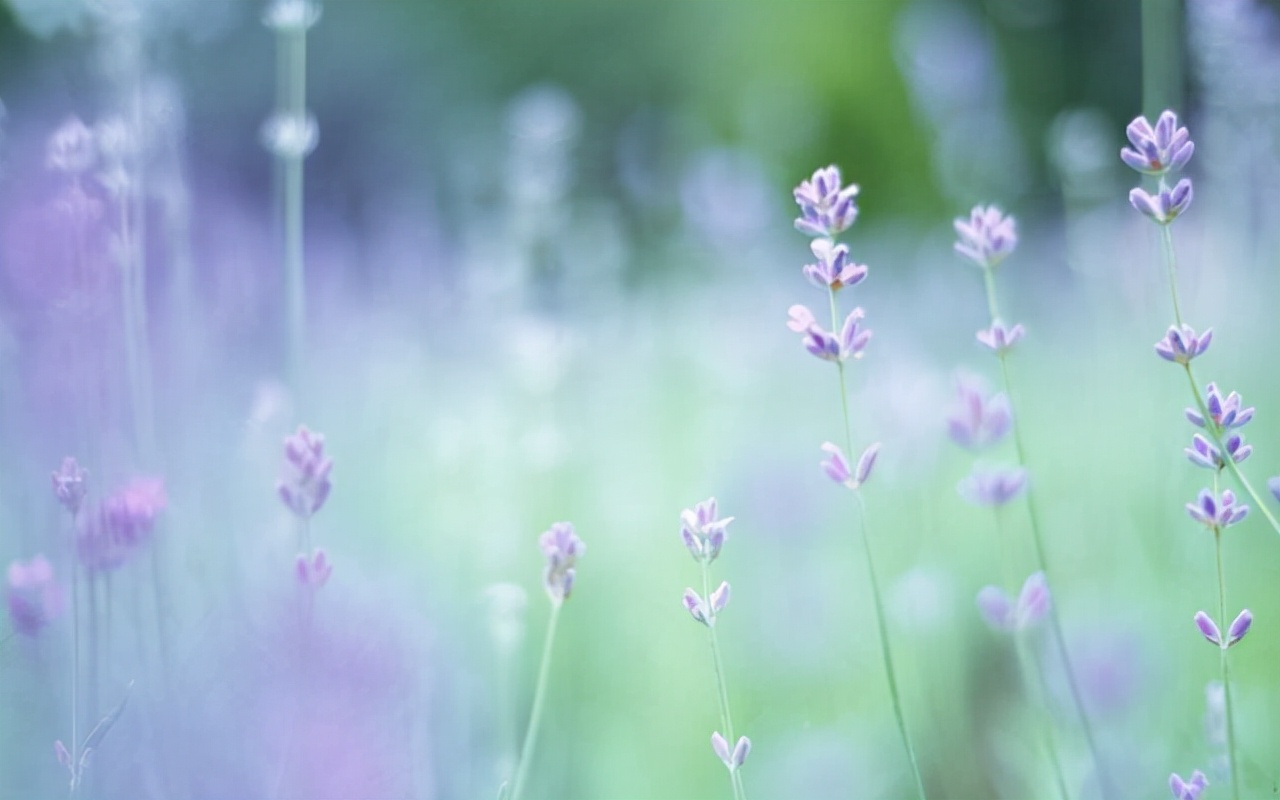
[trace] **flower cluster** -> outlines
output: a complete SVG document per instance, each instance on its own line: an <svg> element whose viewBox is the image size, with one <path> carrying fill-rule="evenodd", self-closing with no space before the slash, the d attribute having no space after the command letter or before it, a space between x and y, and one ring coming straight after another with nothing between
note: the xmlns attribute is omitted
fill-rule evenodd
<svg viewBox="0 0 1280 800"><path fill-rule="evenodd" d="M585 553L585 545L576 534L571 522L556 522L540 536L539 545L546 559L543 583L545 589L553 604L559 605L570 596L574 583L577 559Z"/></svg>
<svg viewBox="0 0 1280 800"><path fill-rule="evenodd" d="M975 453L998 445L1012 429L1013 421L1011 405L1005 393L989 394L983 382L975 376L961 375L956 382L957 404L947 419L948 434L955 443ZM976 505L994 507L1002 506L1018 496L1026 486L1027 476L1025 469L1018 467L993 467L974 465L972 472L957 485L961 497Z"/></svg>
<svg viewBox="0 0 1280 800"><path fill-rule="evenodd" d="M1155 351L1161 357L1171 362L1187 365L1193 359L1204 353L1208 348L1212 339L1212 328L1206 329L1203 333L1197 334L1191 326L1184 324L1180 326L1170 326L1164 338L1155 344Z"/></svg>
<svg viewBox="0 0 1280 800"><path fill-rule="evenodd" d="M52 473L51 478L53 491L56 499L73 517L78 514L87 491L86 480L88 473L77 462L73 457L65 457L58 471Z"/></svg>
<svg viewBox="0 0 1280 800"><path fill-rule="evenodd" d="M1169 787L1175 800L1199 800L1208 783L1206 776L1199 770L1195 770L1190 778L1185 780L1175 773L1171 774L1169 780Z"/></svg>
<svg viewBox="0 0 1280 800"><path fill-rule="evenodd" d="M168 504L162 479L141 477L133 479L121 489L104 499L94 511L80 517L76 535L76 550L81 563L91 571L103 571L116 569L147 544L154 531L157 516Z"/></svg>
<svg viewBox="0 0 1280 800"><path fill-rule="evenodd" d="M1201 634L1211 643L1225 649L1235 645L1247 634L1252 625L1253 615L1248 609L1244 609L1238 614L1229 627L1224 639L1217 624L1205 611L1198 611L1194 618L1195 623Z"/></svg>
<svg viewBox="0 0 1280 800"><path fill-rule="evenodd" d="M998 587L989 585L978 592L976 603L980 614L986 623L998 632L1017 633L1033 627L1043 620L1050 610L1051 596L1044 573L1036 572L1027 578L1018 596L1014 598Z"/></svg>
<svg viewBox="0 0 1280 800"><path fill-rule="evenodd" d="M712 734L711 743L714 751L731 773L737 770L745 761L751 749L751 740L745 736L740 737L731 752L727 740L717 731Z"/></svg>
<svg viewBox="0 0 1280 800"><path fill-rule="evenodd" d="M1159 178L1159 186L1154 195L1139 187L1132 189L1129 195L1131 206L1160 225L1168 225L1188 208L1193 198L1192 181L1188 178L1181 178L1171 188L1166 180L1172 173L1185 167L1194 152L1194 145L1186 128L1179 125L1176 114L1170 110L1164 110L1154 126L1144 117L1137 117L1126 127L1126 134L1132 146L1123 148L1120 154L1122 160L1136 171Z"/></svg>
<svg viewBox="0 0 1280 800"><path fill-rule="evenodd" d="M810 180L802 182L793 192L796 203L800 206L801 216L795 220L795 227L803 233L813 237L831 238L851 227L857 217L858 211L856 200L859 190L857 185L842 186L839 169L833 164L814 172Z"/></svg>
<svg viewBox="0 0 1280 800"><path fill-rule="evenodd" d="M12 561L8 567L6 577L7 609L12 626L16 632L29 637L34 637L46 626L61 614L65 606L65 600L62 589L55 581L52 566L43 555L37 555L29 561Z"/></svg>
<svg viewBox="0 0 1280 800"><path fill-rule="evenodd" d="M727 526L733 521L733 517L719 518L717 500L713 497L694 505L693 509L685 509L681 515L681 539L694 559L706 568L719 554L727 538ZM723 581L719 587L704 598L692 588L686 588L683 597L683 604L695 621L710 627L714 625L718 613L726 607L730 597L730 585Z"/></svg>
<svg viewBox="0 0 1280 800"><path fill-rule="evenodd" d="M331 487L330 474L334 462L324 454L324 436L311 431L305 426L299 426L295 434L285 439L284 447L286 474L277 484L277 492L284 503L299 519L308 519L322 507L330 493Z"/></svg>
<svg viewBox="0 0 1280 800"><path fill-rule="evenodd" d="M321 548L315 548L309 558L305 553L298 553L295 562L295 574L299 583L306 587L319 588L327 582L332 572L332 565L329 561L326 552Z"/></svg>
<svg viewBox="0 0 1280 800"><path fill-rule="evenodd" d="M981 269L989 270L994 268L1015 250L1018 241L1015 218L1004 215L997 206L978 206L973 208L968 219L958 218L954 221L954 228L958 238L954 246L955 251L970 260Z"/></svg>
<svg viewBox="0 0 1280 800"><path fill-rule="evenodd" d="M836 445L827 441L820 447L828 456L819 463L826 474L835 482L846 486L851 489L857 490L868 480L873 468L880 449L880 443L874 443L868 446L859 457L856 466L851 470L843 451Z"/></svg>

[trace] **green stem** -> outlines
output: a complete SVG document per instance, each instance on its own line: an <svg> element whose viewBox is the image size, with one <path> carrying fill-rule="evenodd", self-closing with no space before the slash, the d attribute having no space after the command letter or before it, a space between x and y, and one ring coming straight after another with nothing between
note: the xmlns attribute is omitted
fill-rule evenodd
<svg viewBox="0 0 1280 800"><path fill-rule="evenodd" d="M551 656L562 602L553 601L552 609L545 637L530 719L521 751L518 765L509 800L520 800L526 779L530 760L537 740L550 670Z"/></svg>
<svg viewBox="0 0 1280 800"><path fill-rule="evenodd" d="M79 763L79 744L78 721L79 713L80 633L79 594L78 590L79 580L77 565L78 556L75 546L76 515L72 513L71 587L73 658L71 685L71 737L70 748L72 775L69 794L74 797L78 787L78 777L76 773Z"/></svg>
<svg viewBox="0 0 1280 800"><path fill-rule="evenodd" d="M720 709L721 723L728 746L732 750L736 744L728 697L726 680L713 617L712 624L707 625L710 641ZM744 788L738 770L731 767L729 771L735 800L745 800ZM710 604L710 590L709 567L707 560L702 560L702 574L703 598Z"/></svg>
<svg viewBox="0 0 1280 800"><path fill-rule="evenodd" d="M1068 687L1098 779L1101 796L1106 800L1111 797L1110 778L1098 749L1091 721L1085 707L1056 605L1051 603L1048 615L1050 630L1055 644L1060 654ZM1006 352L999 352L998 357L1003 385L1015 422L1012 428L1016 456L1019 467L1027 469L1026 448L1022 437L1020 419L1016 409L1013 385ZM1031 535L1037 566L1048 578L1049 572L1040 519L1033 489L1029 485L1025 492ZM989 312L993 326L998 318L998 309L992 268L985 268L983 272Z"/></svg>
<svg viewBox="0 0 1280 800"><path fill-rule="evenodd" d="M1239 800L1239 784L1235 742L1233 706L1231 696L1230 680L1228 664L1228 645L1220 645L1220 667L1223 685L1226 720L1227 749L1231 780L1232 800ZM1227 631L1226 593L1221 542L1222 527L1214 526L1213 530L1215 546L1215 555L1218 586L1218 619L1224 635ZM1214 472L1213 491L1215 498L1218 494L1219 472Z"/></svg>
<svg viewBox="0 0 1280 800"><path fill-rule="evenodd" d="M882 597L870 542L870 537L864 500L860 490L854 490L858 508L858 526L871 586L881 654L896 724L905 750L909 760L917 795L922 800L927 797L918 761L906 723L896 679ZM855 458L844 366L844 361L836 361L837 367L846 450L850 458ZM833 333L839 334L838 313L834 291L829 291L830 306Z"/></svg>
<svg viewBox="0 0 1280 800"><path fill-rule="evenodd" d="M304 192L303 163L306 153L299 152L281 155L279 160L283 170L282 204L288 364L289 375L295 391L299 391L304 369L306 323L305 286L305 265L303 243L303 196ZM306 33L304 29L281 30L278 36L278 52L284 67L281 74L278 103L283 118L305 125L306 113Z"/></svg>
<svg viewBox="0 0 1280 800"><path fill-rule="evenodd" d="M1062 800L1069 800L1070 796L1057 750L1052 721L1048 715L1047 692L1044 682L1044 677L1033 657L1028 651L1022 633L1015 633L1015 646L1022 672L1025 689L1039 710L1037 716L1041 717L1044 743Z"/></svg>

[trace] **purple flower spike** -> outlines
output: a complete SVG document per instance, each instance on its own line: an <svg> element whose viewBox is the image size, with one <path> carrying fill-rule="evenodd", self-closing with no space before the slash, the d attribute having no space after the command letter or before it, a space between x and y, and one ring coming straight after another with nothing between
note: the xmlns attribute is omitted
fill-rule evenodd
<svg viewBox="0 0 1280 800"><path fill-rule="evenodd" d="M690 588L686 588L682 600L684 605L694 620L709 627L714 623L714 617L708 605L697 592Z"/></svg>
<svg viewBox="0 0 1280 800"><path fill-rule="evenodd" d="M1027 472L1021 468L1000 468L998 469L977 469L959 483L958 490L962 497L975 505L997 507L1005 504L1019 495L1027 484Z"/></svg>
<svg viewBox="0 0 1280 800"><path fill-rule="evenodd" d="M1196 465L1215 470L1221 470L1225 465L1225 461L1220 450L1201 434L1197 433L1193 437L1192 446L1184 449L1186 456ZM1224 446L1233 463L1239 463L1247 459L1253 450L1252 446L1243 443L1243 438L1239 434L1233 433L1228 436L1224 442Z"/></svg>
<svg viewBox="0 0 1280 800"><path fill-rule="evenodd" d="M317 547L310 557L303 553L298 554L295 564L295 576L301 585L318 589L326 583L332 572L332 565L323 549Z"/></svg>
<svg viewBox="0 0 1280 800"><path fill-rule="evenodd" d="M1120 155L1122 160L1136 171L1150 175L1162 175L1172 170L1178 170L1185 166L1193 155L1194 145L1186 128L1179 126L1176 114L1171 110L1165 110L1158 119L1154 128L1143 115L1136 118L1126 127L1126 134L1133 148L1122 148Z"/></svg>
<svg viewBox="0 0 1280 800"><path fill-rule="evenodd" d="M956 252L972 261L984 270L994 268L1015 249L1017 244L1016 221L1012 216L1005 216L997 206L978 206L972 209L968 220L959 217L953 222L958 239L954 246Z"/></svg>
<svg viewBox="0 0 1280 800"><path fill-rule="evenodd" d="M1243 609L1233 621L1229 628L1226 641L1225 646L1229 647L1234 645L1244 638L1250 629L1253 621L1253 614L1247 609Z"/></svg>
<svg viewBox="0 0 1280 800"><path fill-rule="evenodd" d="M949 437L955 442L966 449L977 450L996 444L1008 433L1012 425L1012 412L1007 396L1002 393L987 397L984 386L979 379L963 376L956 383L958 406L947 419Z"/></svg>
<svg viewBox="0 0 1280 800"><path fill-rule="evenodd" d="M311 431L305 426L299 426L297 432L285 440L286 475L278 482L277 489L280 498L291 511L301 519L308 519L323 506L331 490L330 474L334 463L324 454L324 436Z"/></svg>
<svg viewBox="0 0 1280 800"><path fill-rule="evenodd" d="M695 505L693 509L685 509L681 514L681 537L694 559L700 562L704 560L709 563L715 560L727 539L727 527L735 517L718 518L718 508L716 499L712 497Z"/></svg>
<svg viewBox="0 0 1280 800"><path fill-rule="evenodd" d="M76 549L78 558L90 571L103 571L118 568L148 543L154 531L157 515L168 505L163 480L157 478L139 477L133 479L121 489L104 499L98 507L91 512L79 516L76 534Z"/></svg>
<svg viewBox="0 0 1280 800"><path fill-rule="evenodd" d="M868 446L859 457L856 467L851 471L848 461L840 447L830 442L825 442L821 448L829 456L821 462L822 469L835 482L856 490L866 482L872 472L880 447L880 443L874 443Z"/></svg>
<svg viewBox="0 0 1280 800"><path fill-rule="evenodd" d="M539 544L547 562L544 574L544 587L553 604L558 605L568 598L571 592L575 576L576 560L585 553L585 545L575 532L572 524L568 522L556 522L540 536Z"/></svg>
<svg viewBox="0 0 1280 800"><path fill-rule="evenodd" d="M1222 640L1220 631L1217 625L1211 617L1205 611L1198 611L1194 618L1195 624L1203 636L1211 643L1220 647L1222 646Z"/></svg>
<svg viewBox="0 0 1280 800"><path fill-rule="evenodd" d="M713 751L731 772L742 766L750 752L751 742L746 736L740 737L732 752L730 752L728 743L718 731L712 734L711 741Z"/></svg>
<svg viewBox="0 0 1280 800"><path fill-rule="evenodd" d="M851 358L860 358L873 332L859 324L866 313L860 308L854 308L847 317L838 336L826 331L815 323L811 323L804 329L803 344L808 351L815 356L824 360L841 362ZM793 306L791 310L792 319L788 326L794 330L805 317L807 308Z"/></svg>
<svg viewBox="0 0 1280 800"><path fill-rule="evenodd" d="M1051 595L1043 572L1036 572L1027 578L1016 601L998 586L985 586L977 595L976 602L980 615L989 626L998 631L1008 633L1016 633L1035 627L1044 619L1051 607Z"/></svg>
<svg viewBox="0 0 1280 800"><path fill-rule="evenodd" d="M1171 774L1169 780L1169 786L1175 800L1198 800L1208 784L1207 778L1201 771L1195 770L1190 779L1185 781L1175 773Z"/></svg>
<svg viewBox="0 0 1280 800"><path fill-rule="evenodd" d="M1231 392L1224 398L1215 383L1209 383L1206 388L1205 406L1209 414L1209 418L1219 430L1223 431L1240 428L1252 420L1255 413L1255 407L1241 408L1242 400L1238 392ZM1199 427L1206 427L1206 420L1198 410L1188 408L1184 412L1188 420Z"/></svg>
<svg viewBox="0 0 1280 800"><path fill-rule="evenodd" d="M1192 181L1183 177L1172 189L1162 185L1155 196L1140 188L1132 189L1129 196L1130 203L1134 208L1159 224L1167 225L1183 213L1191 203L1193 198Z"/></svg>
<svg viewBox="0 0 1280 800"><path fill-rule="evenodd" d="M997 318L989 328L978 331L976 337L980 343L999 356L1007 352L1025 335L1025 328L1020 324L1016 324L1011 327L1007 327Z"/></svg>
<svg viewBox="0 0 1280 800"><path fill-rule="evenodd" d="M1185 365L1206 351L1212 341L1212 328L1207 329L1198 336L1192 327L1184 324L1180 328L1171 325L1164 338L1155 344L1155 351L1161 357L1169 361Z"/></svg>
<svg viewBox="0 0 1280 800"><path fill-rule="evenodd" d="M74 516L78 514L87 491L85 481L88 474L77 462L73 457L65 457L58 471L53 472L51 476L53 492L58 502Z"/></svg>
<svg viewBox="0 0 1280 800"><path fill-rule="evenodd" d="M1214 498L1209 489L1202 489L1195 503L1186 503L1186 509L1191 517L1212 530L1219 530L1240 522L1247 514L1250 508L1246 505L1235 505L1235 496L1231 490L1223 490L1220 500Z"/></svg>
<svg viewBox="0 0 1280 800"><path fill-rule="evenodd" d="M837 291L843 287L855 285L865 279L868 273L868 267L854 263L849 258L848 246L841 244L835 244L831 239L817 238L811 244L811 249L818 263L803 266L803 272L807 279L817 287Z"/></svg>
<svg viewBox="0 0 1280 800"><path fill-rule="evenodd" d="M62 589L55 581L52 566L43 555L37 555L29 561L12 561L7 570L7 609L13 629L18 633L33 638L46 626L61 614L65 605Z"/></svg>
<svg viewBox="0 0 1280 800"><path fill-rule="evenodd" d="M801 216L795 220L795 227L801 232L813 237L832 237L849 228L855 222L858 212L856 203L859 187L854 184L842 188L840 170L833 165L815 171L810 180L802 182L793 192L795 200L800 207Z"/></svg>

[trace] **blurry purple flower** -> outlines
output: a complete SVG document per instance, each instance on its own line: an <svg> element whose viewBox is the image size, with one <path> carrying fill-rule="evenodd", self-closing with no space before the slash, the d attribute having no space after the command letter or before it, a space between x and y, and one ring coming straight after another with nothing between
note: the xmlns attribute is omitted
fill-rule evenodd
<svg viewBox="0 0 1280 800"><path fill-rule="evenodd" d="M134 478L122 489L109 496L90 515L82 516L77 532L77 553L81 563L91 570L108 570L117 568L148 542L153 531L157 514L167 506L167 498L161 478Z"/></svg>
<svg viewBox="0 0 1280 800"><path fill-rule="evenodd" d="M576 561L585 551L585 545L575 532L572 524L568 522L556 522L540 536L539 543L547 562L544 578L544 587L553 603L557 605L563 602L571 593L575 576Z"/></svg>
<svg viewBox="0 0 1280 800"><path fill-rule="evenodd" d="M1016 633L1034 627L1044 619L1051 606L1051 595L1043 572L1036 572L1027 578L1016 601L1001 588L994 586L984 587L977 595L976 602L980 615L993 629L1004 632Z"/></svg>
<svg viewBox="0 0 1280 800"><path fill-rule="evenodd" d="M998 207L978 205L972 209L968 220L959 217L953 222L958 239L954 246L957 253L971 260L982 269L990 269L996 266L1015 249L1017 244L1016 221L1012 216L1004 216Z"/></svg>
<svg viewBox="0 0 1280 800"><path fill-rule="evenodd" d="M1120 155L1123 161L1136 171L1150 175L1162 175L1171 170L1178 170L1185 166L1194 153L1194 143L1190 140L1188 130L1179 126L1176 114L1171 110L1164 110L1153 127L1143 115L1136 118L1126 127L1126 134L1133 148L1122 148Z"/></svg>
<svg viewBox="0 0 1280 800"><path fill-rule="evenodd" d="M712 497L695 505L693 509L685 509L681 514L681 537L687 548L696 561L709 563L717 557L727 538L727 527L735 517L718 518L718 508L716 499Z"/></svg>
<svg viewBox="0 0 1280 800"><path fill-rule="evenodd" d="M1198 336L1192 327L1184 324L1180 329L1175 326L1170 326L1164 338L1155 344L1155 351L1161 357L1169 361L1181 364L1188 364L1191 360L1205 352L1211 343L1212 335L1212 328L1207 329Z"/></svg>
<svg viewBox="0 0 1280 800"><path fill-rule="evenodd" d="M1280 503L1280 476L1275 476L1268 479L1267 484L1269 490L1273 497Z"/></svg>
<svg viewBox="0 0 1280 800"><path fill-rule="evenodd" d="M1005 504L1019 495L1027 484L1027 471L1022 468L1005 468L985 469L975 468L973 472L959 483L958 490L962 497L975 505L997 507Z"/></svg>
<svg viewBox="0 0 1280 800"><path fill-rule="evenodd" d="M831 239L819 238L811 241L811 250L818 263L805 265L802 270L806 278L817 287L837 291L844 287L856 285L866 278L869 269L864 265L856 264L849 259L848 247L843 244L835 244Z"/></svg>
<svg viewBox="0 0 1280 800"><path fill-rule="evenodd" d="M852 358L860 358L873 332L859 324L866 313L859 307L852 310L847 316L838 336L826 331L815 323L810 324L804 330L803 344L810 353L821 359L831 361L842 361ZM791 310L792 321L787 324L794 329L805 316L806 308L793 306Z"/></svg>
<svg viewBox="0 0 1280 800"><path fill-rule="evenodd" d="M1004 323L998 319L993 322L989 328L978 331L976 337L980 343L998 355L1008 352L1025 334L1025 328L1020 324L1015 324L1011 327L1006 327Z"/></svg>
<svg viewBox="0 0 1280 800"><path fill-rule="evenodd" d="M1197 612L1194 617L1194 621L1201 634L1211 643L1218 646L1222 646L1222 641L1220 631L1216 623L1207 613L1202 610Z"/></svg>
<svg viewBox="0 0 1280 800"><path fill-rule="evenodd" d="M328 560L326 552L321 548L316 548L309 558L305 553L299 553L296 558L295 571L297 579L300 584L318 589L326 583L332 572L332 565Z"/></svg>
<svg viewBox="0 0 1280 800"><path fill-rule="evenodd" d="M714 623L714 618L706 601L692 588L686 588L682 600L684 605L694 620L709 627Z"/></svg>
<svg viewBox="0 0 1280 800"><path fill-rule="evenodd" d="M838 446L830 442L826 442L820 448L829 455L821 463L822 468L831 479L852 489L858 489L869 477L876 461L881 444L875 443L868 446L859 457L856 467L851 471L846 457Z"/></svg>
<svg viewBox="0 0 1280 800"><path fill-rule="evenodd" d="M65 457L60 468L51 475L53 491L56 498L73 516L78 514L87 491L85 480L88 474L77 462L73 457Z"/></svg>
<svg viewBox="0 0 1280 800"><path fill-rule="evenodd" d="M1132 189L1129 196L1130 203L1137 210L1160 224L1169 224L1188 208L1194 198L1191 180L1183 177L1172 189L1162 185L1154 196L1140 188Z"/></svg>
<svg viewBox="0 0 1280 800"><path fill-rule="evenodd" d="M710 594L709 603L713 615L717 615L726 607L730 597L730 583L722 581L719 587Z"/></svg>
<svg viewBox="0 0 1280 800"><path fill-rule="evenodd" d="M1242 427L1253 419L1255 407L1241 408L1242 402L1240 395L1236 392L1230 392L1224 399L1215 383L1210 382L1206 388L1205 406L1210 419L1218 429L1223 431ZM1187 419L1198 427L1205 427L1206 421L1200 412L1194 409L1188 408L1184 412Z"/></svg>
<svg viewBox="0 0 1280 800"><path fill-rule="evenodd" d="M815 171L810 180L802 182L792 193L801 211L801 216L795 220L795 227L801 232L813 237L832 237L849 228L856 219L858 211L856 201L859 189L855 183L842 188L840 170L833 165Z"/></svg>
<svg viewBox="0 0 1280 800"><path fill-rule="evenodd" d="M16 560L10 563L7 572L7 604L9 616L15 632L34 638L42 628L61 615L65 605L62 589L54 580L52 567L42 554L26 562Z"/></svg>
<svg viewBox="0 0 1280 800"><path fill-rule="evenodd" d="M711 742L714 752L731 772L742 766L751 749L751 743L749 737L741 736L731 753L728 744L722 735L717 731L712 733Z"/></svg>
<svg viewBox="0 0 1280 800"><path fill-rule="evenodd" d="M1185 781L1175 773L1171 774L1169 780L1169 787L1175 800L1198 800L1208 784L1207 777L1199 770L1195 770L1190 779Z"/></svg>
<svg viewBox="0 0 1280 800"><path fill-rule="evenodd" d="M55 741L54 746L55 755L59 763L68 769L73 770L72 760L71 756L63 742L60 739Z"/></svg>
<svg viewBox="0 0 1280 800"><path fill-rule="evenodd" d="M300 518L308 519L323 506L331 490L330 473L334 462L324 454L324 436L311 431L305 426L300 426L295 434L285 439L286 476L277 483L277 491L284 504Z"/></svg>
<svg viewBox="0 0 1280 800"><path fill-rule="evenodd" d="M1244 638L1252 626L1253 618L1252 614L1248 609L1244 609L1236 616L1229 628L1225 646L1229 647L1234 645Z"/></svg>
<svg viewBox="0 0 1280 800"><path fill-rule="evenodd" d="M97 144L93 132L78 118L73 116L64 122L49 138L46 153L46 163L49 168L73 176L77 176L86 172L93 167L97 156Z"/></svg>
<svg viewBox="0 0 1280 800"><path fill-rule="evenodd" d="M1211 529L1220 529L1239 523L1247 514L1250 508L1246 505L1235 505L1235 496L1231 490L1223 490L1220 500L1216 500L1208 489L1202 489L1195 503L1186 503L1186 509L1191 517Z"/></svg>
<svg viewBox="0 0 1280 800"><path fill-rule="evenodd" d="M1012 415L1009 399L1001 392L987 398L985 387L979 379L962 375L956 382L958 406L947 419L949 437L960 446L972 450L988 447L1000 441L1012 427Z"/></svg>
<svg viewBox="0 0 1280 800"><path fill-rule="evenodd" d="M1183 449L1186 455L1196 465L1211 469L1220 470L1226 465L1220 450L1201 434L1197 433L1193 437L1192 447ZM1253 450L1252 446L1243 443L1242 436L1236 433L1232 433L1225 440L1223 444L1233 463L1239 463L1247 459Z"/></svg>
<svg viewBox="0 0 1280 800"><path fill-rule="evenodd" d="M797 304L790 307L788 311L790 319L787 324L788 328L797 333L804 333L810 328L817 325L815 317L812 313L806 306Z"/></svg>

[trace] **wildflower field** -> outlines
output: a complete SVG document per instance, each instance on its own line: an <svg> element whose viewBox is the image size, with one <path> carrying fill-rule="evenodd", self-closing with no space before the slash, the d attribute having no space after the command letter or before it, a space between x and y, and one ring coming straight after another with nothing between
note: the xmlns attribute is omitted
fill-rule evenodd
<svg viewBox="0 0 1280 800"><path fill-rule="evenodd" d="M0 766L0 799L169 800L747 800L1257 800L1280 795L1280 379L1274 363L1280 266L1280 3L1272 0L853 0L849 2L457 3L422 0L0 0Z"/></svg>

